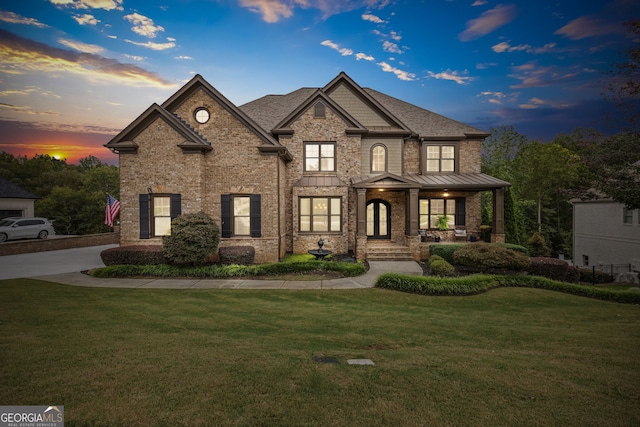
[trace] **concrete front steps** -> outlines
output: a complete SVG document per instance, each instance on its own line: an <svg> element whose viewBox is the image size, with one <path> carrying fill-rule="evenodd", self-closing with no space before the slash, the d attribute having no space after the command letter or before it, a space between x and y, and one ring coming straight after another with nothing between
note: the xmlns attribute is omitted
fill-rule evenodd
<svg viewBox="0 0 640 427"><path fill-rule="evenodd" d="M409 247L390 241L369 241L367 244L367 255L366 257L368 261L415 261L409 248Z"/></svg>

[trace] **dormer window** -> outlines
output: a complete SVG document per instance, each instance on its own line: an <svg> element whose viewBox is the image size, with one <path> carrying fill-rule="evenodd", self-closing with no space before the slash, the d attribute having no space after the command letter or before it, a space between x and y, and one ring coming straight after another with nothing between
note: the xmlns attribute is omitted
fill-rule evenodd
<svg viewBox="0 0 640 427"><path fill-rule="evenodd" d="M456 169L455 159L456 155L456 149L455 145L425 145L425 173L454 173Z"/></svg>

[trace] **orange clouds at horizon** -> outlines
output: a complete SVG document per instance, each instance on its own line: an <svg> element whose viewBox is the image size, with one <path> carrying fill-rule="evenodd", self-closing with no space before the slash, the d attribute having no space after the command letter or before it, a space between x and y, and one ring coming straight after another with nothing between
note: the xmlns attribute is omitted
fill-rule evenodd
<svg viewBox="0 0 640 427"><path fill-rule="evenodd" d="M25 156L29 159L38 154L42 155L47 154L65 161L70 164L77 164L82 157L94 156L106 163L118 165L118 156L102 146L111 139L111 135L74 132L49 131L38 129L29 129L16 122L0 122L1 135L0 140L0 150L16 156Z"/></svg>

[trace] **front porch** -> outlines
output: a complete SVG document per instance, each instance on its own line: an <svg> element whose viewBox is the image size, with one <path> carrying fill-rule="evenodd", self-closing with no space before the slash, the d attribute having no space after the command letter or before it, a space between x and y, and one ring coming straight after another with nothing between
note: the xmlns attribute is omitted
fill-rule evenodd
<svg viewBox="0 0 640 427"><path fill-rule="evenodd" d="M436 242L437 238L443 242L462 242L480 239L481 207L480 196L483 191L493 191L493 218L491 242L504 242L504 193L508 183L482 174L457 175L453 177L440 177L444 184L452 187L445 188L424 182L413 176L398 176L386 173L363 179L352 179L352 187L356 193L356 237L355 254L358 259L399 260L410 258L416 260L425 259L428 245ZM449 220L447 229L439 229L435 220L446 215Z"/></svg>

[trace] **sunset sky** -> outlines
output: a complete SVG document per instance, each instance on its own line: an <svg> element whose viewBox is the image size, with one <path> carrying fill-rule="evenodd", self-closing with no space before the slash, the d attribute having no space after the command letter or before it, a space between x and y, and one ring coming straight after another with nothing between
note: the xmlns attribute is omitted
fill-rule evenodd
<svg viewBox="0 0 640 427"><path fill-rule="evenodd" d="M531 139L550 140L560 132L570 132L579 126L603 128L602 117L613 109L602 93L611 81L607 73L620 58L619 52L640 42L627 37L623 22L640 16L640 4L637 0L581 1L401 0L49 0L0 1L0 150L17 155L51 154L73 163L89 154L116 165L118 158L102 146L154 102L161 103L198 72L237 106L265 95L287 93L302 87L322 87L342 70L360 84L487 131L491 126L510 125Z"/></svg>

